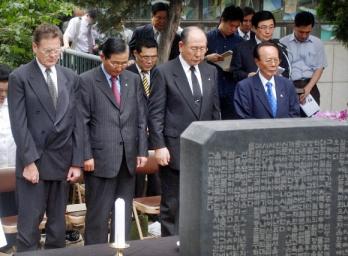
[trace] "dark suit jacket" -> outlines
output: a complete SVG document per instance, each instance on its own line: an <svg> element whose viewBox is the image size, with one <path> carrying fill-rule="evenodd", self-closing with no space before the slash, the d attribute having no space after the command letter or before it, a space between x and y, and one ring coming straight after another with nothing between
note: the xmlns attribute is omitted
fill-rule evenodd
<svg viewBox="0 0 348 256"><path fill-rule="evenodd" d="M234 103L236 111L237 117L242 119L255 118L273 118L272 113L265 90L258 74L254 76L243 80L237 84L234 99ZM300 114L300 110L298 98L293 83L289 80L280 76L275 76L275 81L277 100L277 113L276 118L298 117Z"/></svg>
<svg viewBox="0 0 348 256"><path fill-rule="evenodd" d="M191 90L179 58L179 57L159 66L155 69L152 82L153 86L149 100L149 124L150 144L155 149L167 147L170 153L171 159L169 165L174 169L179 170L180 164L180 135L193 121L216 120L220 119L220 114L217 81L217 71L215 67L204 62L199 65L200 72L202 77L203 97L200 115L196 115L194 109L194 102Z"/></svg>
<svg viewBox="0 0 348 256"><path fill-rule="evenodd" d="M253 56L253 51L257 43L255 37L247 41L240 43L237 47L234 53L231 64L231 71L233 74L233 78L235 82L237 82L248 77L248 74L252 72L256 72L258 69ZM289 78L289 66L286 55L285 48L280 47L281 57L281 61L280 66L286 70L281 74L285 77ZM280 41L277 40L271 40L276 44Z"/></svg>
<svg viewBox="0 0 348 256"><path fill-rule="evenodd" d="M147 156L146 111L145 101L141 87L141 82L139 76L127 70L123 71L120 76L121 88L121 107L117 106L112 90L100 66L81 74L81 92L82 100L81 109L83 120L85 133L84 138L85 147L84 156L84 160L94 158L95 164L95 170L92 174L99 177L111 178L117 176L125 153L125 157L128 169L131 175L135 174L136 162L136 156Z"/></svg>
<svg viewBox="0 0 348 256"><path fill-rule="evenodd" d="M126 68L128 70L140 76L141 79L141 75L138 70L135 63L131 65ZM152 88L152 84L153 70L155 69L151 69L150 72L150 92ZM147 101L148 98L146 94L143 86L140 87L144 90L143 91L144 95Z"/></svg>
<svg viewBox="0 0 348 256"><path fill-rule="evenodd" d="M142 39L154 39L154 32L153 27L151 24L147 24L143 26L141 26L136 28L129 43L130 50L131 54L135 49L137 40ZM172 43L171 51L169 56L169 60L173 59L179 55L179 48L178 44L180 40L180 35L176 34Z"/></svg>
<svg viewBox="0 0 348 256"><path fill-rule="evenodd" d="M65 180L70 166L82 166L83 162L82 149L83 149L82 132L81 124L78 120L80 117L77 110L78 92L79 84L78 77L73 71L56 65L58 84L58 97L56 111L54 108L52 100L44 77L35 59L29 63L18 68L10 75L9 82L9 91L8 95L9 111L13 136L17 145L16 166L16 173L17 177L22 177L23 168L34 161L39 169L40 180Z"/></svg>
<svg viewBox="0 0 348 256"><path fill-rule="evenodd" d="M250 39L249 40L254 39L255 37L255 32L251 31L250 32ZM239 36L242 37L242 35L238 33ZM248 41L248 40L244 40L244 41Z"/></svg>

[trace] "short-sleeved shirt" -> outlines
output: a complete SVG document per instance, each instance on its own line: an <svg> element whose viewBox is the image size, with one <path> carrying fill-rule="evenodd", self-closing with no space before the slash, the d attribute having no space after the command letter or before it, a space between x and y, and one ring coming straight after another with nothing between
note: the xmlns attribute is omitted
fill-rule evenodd
<svg viewBox="0 0 348 256"><path fill-rule="evenodd" d="M72 45L75 50L83 52L90 52L92 48L95 44L95 34L93 30L93 29L84 16L82 17L75 17L73 18L69 21L68 26L64 34L66 36L69 38L69 41L73 41L73 45Z"/></svg>
<svg viewBox="0 0 348 256"><path fill-rule="evenodd" d="M280 39L281 43L287 46L288 50L288 54L289 60L291 64L291 80L298 80L304 78L311 78L314 72L319 68L323 68L327 67L327 61L324 46L320 39L314 36L310 35L306 41L302 42L298 41L293 33Z"/></svg>

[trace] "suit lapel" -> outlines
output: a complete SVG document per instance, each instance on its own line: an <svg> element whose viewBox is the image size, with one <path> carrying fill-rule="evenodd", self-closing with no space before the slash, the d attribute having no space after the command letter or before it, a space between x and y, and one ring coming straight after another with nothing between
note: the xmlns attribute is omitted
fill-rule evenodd
<svg viewBox="0 0 348 256"><path fill-rule="evenodd" d="M120 76L121 94L121 104L120 109L122 113L122 109L123 110L127 100L128 96L129 88L128 83L128 79L127 75L123 72Z"/></svg>
<svg viewBox="0 0 348 256"><path fill-rule="evenodd" d="M96 84L97 86L105 95L118 110L119 108L119 107L116 103L116 101L111 88L110 87L109 83L106 78L103 72L101 67L100 66L97 70L96 75ZM122 103L122 97L121 99L121 105Z"/></svg>
<svg viewBox="0 0 348 256"><path fill-rule="evenodd" d="M193 97L191 89L185 73L180 61L178 57L175 60L174 66L173 73L175 83L178 89L194 114L197 118L198 120L199 118L195 112L194 100Z"/></svg>
<svg viewBox="0 0 348 256"><path fill-rule="evenodd" d="M207 69L206 71L206 67L202 62L200 65L199 63L199 68L201 76L202 82L202 104L200 114L204 113L204 109L211 107L207 105L208 103L210 104L209 98L211 86L213 79L214 79L208 71Z"/></svg>
<svg viewBox="0 0 348 256"><path fill-rule="evenodd" d="M263 85L260 78L258 74L257 74L251 79L253 79L252 83L257 96L259 99L261 103L269 113L270 115L271 117L272 115L272 111L267 98L266 93L264 89Z"/></svg>
<svg viewBox="0 0 348 256"><path fill-rule="evenodd" d="M55 124L57 124L63 117L68 108L69 102L69 91L67 87L67 79L62 71L62 70L57 64L56 67L57 74L58 88L58 97L56 111L56 115Z"/></svg>
<svg viewBox="0 0 348 256"><path fill-rule="evenodd" d="M30 75L29 83L34 92L37 96L39 100L48 114L53 123L55 120L56 111L55 109L49 93L47 84L43 75L38 65L34 59L31 63L32 69L31 67L32 71Z"/></svg>
<svg viewBox="0 0 348 256"><path fill-rule="evenodd" d="M277 113L281 113L282 111L282 107L284 107L283 101L284 99L284 95L286 95L286 91L285 84L284 84L279 81L279 77L275 76L274 75L275 85L276 92L277 98Z"/></svg>

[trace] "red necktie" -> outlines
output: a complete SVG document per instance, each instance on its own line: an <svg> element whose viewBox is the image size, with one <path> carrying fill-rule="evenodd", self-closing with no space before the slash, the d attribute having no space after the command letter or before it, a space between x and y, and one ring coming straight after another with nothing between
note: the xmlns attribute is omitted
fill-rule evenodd
<svg viewBox="0 0 348 256"><path fill-rule="evenodd" d="M115 99L117 105L120 106L121 99L119 89L118 91L117 84L117 79L118 81L117 77L112 77L111 79L112 85L112 89Z"/></svg>

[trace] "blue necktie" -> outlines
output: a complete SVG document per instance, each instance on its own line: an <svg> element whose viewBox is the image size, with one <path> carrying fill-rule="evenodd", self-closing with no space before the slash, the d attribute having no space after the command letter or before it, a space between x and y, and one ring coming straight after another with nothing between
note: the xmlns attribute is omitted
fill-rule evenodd
<svg viewBox="0 0 348 256"><path fill-rule="evenodd" d="M271 108L273 117L276 117L277 107L277 101L275 97L272 92L272 86L273 86L271 82L267 82L266 84L267 90L267 98Z"/></svg>

